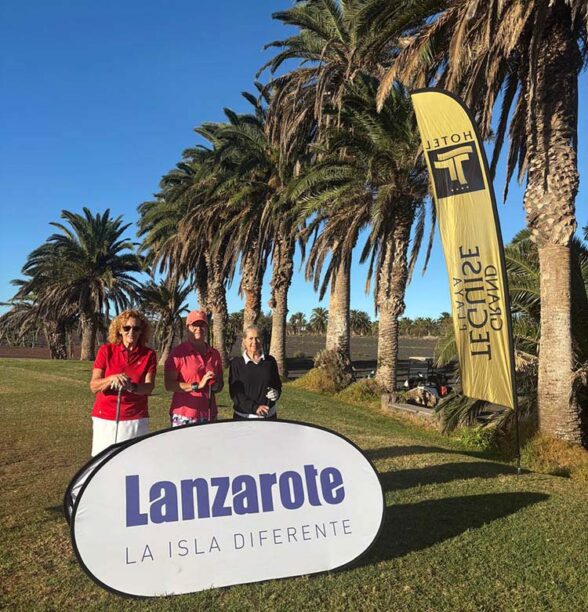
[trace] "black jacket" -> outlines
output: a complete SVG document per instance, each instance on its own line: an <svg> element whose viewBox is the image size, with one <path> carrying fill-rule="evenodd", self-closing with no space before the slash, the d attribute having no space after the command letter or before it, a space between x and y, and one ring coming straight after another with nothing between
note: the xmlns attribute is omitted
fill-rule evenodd
<svg viewBox="0 0 588 612"><path fill-rule="evenodd" d="M251 360L246 363L243 356L236 357L231 360L229 375L229 390L235 412L246 414L255 414L257 409L261 405L273 406L274 402L270 402L266 397L268 388L276 389L280 395L282 386L276 361L271 355L267 355L257 364Z"/></svg>

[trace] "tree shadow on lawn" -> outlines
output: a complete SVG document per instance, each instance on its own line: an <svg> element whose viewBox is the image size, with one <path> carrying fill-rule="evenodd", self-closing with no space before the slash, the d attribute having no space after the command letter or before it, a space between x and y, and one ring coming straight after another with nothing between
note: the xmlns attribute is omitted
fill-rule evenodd
<svg viewBox="0 0 588 612"><path fill-rule="evenodd" d="M470 529L477 529L490 522L513 514L526 507L550 499L547 494L526 492L524 493L501 493L466 496L424 501L419 503L393 505L387 508L382 529L373 548L367 556L359 565L370 565L381 561L403 556L409 553L425 549L461 534Z"/></svg>
<svg viewBox="0 0 588 612"><path fill-rule="evenodd" d="M406 456L418 454L430 454L435 453L448 455L453 454L474 457L482 459L489 459L488 452L479 451L481 452L449 449L433 446L412 445L408 446L393 446L381 448L369 449L364 450L364 454L371 460L385 459L390 458Z"/></svg>
<svg viewBox="0 0 588 612"><path fill-rule="evenodd" d="M403 490L423 485L447 483L456 480L475 478L492 478L503 475L513 475L517 472L516 468L508 465L483 461L471 461L473 462L445 463L422 468L399 470L380 473L379 477L384 491Z"/></svg>

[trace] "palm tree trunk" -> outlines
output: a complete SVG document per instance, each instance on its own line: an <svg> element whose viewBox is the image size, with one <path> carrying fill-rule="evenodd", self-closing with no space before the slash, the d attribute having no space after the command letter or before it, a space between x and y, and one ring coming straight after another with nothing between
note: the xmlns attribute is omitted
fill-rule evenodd
<svg viewBox="0 0 588 612"><path fill-rule="evenodd" d="M222 261L221 257L207 254L206 259L208 271L207 309L212 313L212 325L213 345L220 353L223 368L227 368L229 364L229 354L231 347L227 347L226 328L228 321L228 313Z"/></svg>
<svg viewBox="0 0 588 612"><path fill-rule="evenodd" d="M538 395L539 428L545 433L579 445L583 439L579 412L572 393L573 355L571 320L571 241L576 227L575 202L579 182L576 151L577 129L577 83L581 60L576 41L569 35L570 21L569 9L561 3L560 16L545 25L545 40L538 50L537 72L535 83L539 83L530 102L527 126L527 141L529 162L528 179L524 200L528 223L538 247L540 268L541 314L541 334L539 358Z"/></svg>
<svg viewBox="0 0 588 612"><path fill-rule="evenodd" d="M576 444L582 444L582 437L580 413L572 395L572 382L573 364L571 318L571 294L570 248L558 245L539 245L539 258L541 274L541 335L539 359L538 384L539 428L545 433Z"/></svg>
<svg viewBox="0 0 588 612"><path fill-rule="evenodd" d="M242 276L240 289L245 296L245 300L243 320L243 329L256 324L261 312L261 296L263 277L265 266L260 260L259 254L259 250L256 245L248 252L243 255Z"/></svg>
<svg viewBox="0 0 588 612"><path fill-rule="evenodd" d="M290 239L278 238L275 244L272 278L271 284L272 290L272 297L270 301L270 308L272 308L272 329L270 349L270 353L276 360L280 376L286 378L288 375L286 359L286 325L288 309L287 304L288 291L290 286L293 273L294 242Z"/></svg>
<svg viewBox="0 0 588 612"><path fill-rule="evenodd" d="M402 216L398 216L392 236L386 242L384 246L384 253L379 273L377 293L377 305L380 313L378 333L378 360L376 376L376 380L388 393L395 394L396 388L398 353L399 317L404 313L405 307L404 298L408 277L408 266L407 257L413 214L410 206Z"/></svg>
<svg viewBox="0 0 588 612"><path fill-rule="evenodd" d="M168 332L164 341L161 346L160 357L158 363L159 366L164 366L170 353L174 343L175 337L175 330L173 329L173 325L170 326L171 331Z"/></svg>
<svg viewBox="0 0 588 612"><path fill-rule="evenodd" d="M80 316L81 330L81 349L80 360L94 360L95 356L96 332L96 325L92 316L84 314Z"/></svg>
<svg viewBox="0 0 588 612"><path fill-rule="evenodd" d="M195 272L195 280L197 300L201 310L206 310L208 303L208 263L205 258L204 263L198 262ZM208 251L207 247L206 251Z"/></svg>
<svg viewBox="0 0 588 612"><path fill-rule="evenodd" d="M331 289L329 305L329 313L326 338L326 349L341 352L350 361L350 330L349 325L350 303L350 277L351 255L347 255L340 263L331 280Z"/></svg>
<svg viewBox="0 0 588 612"><path fill-rule="evenodd" d="M50 352L51 359L67 359L67 353L65 327L62 322L46 320L45 325L45 333Z"/></svg>

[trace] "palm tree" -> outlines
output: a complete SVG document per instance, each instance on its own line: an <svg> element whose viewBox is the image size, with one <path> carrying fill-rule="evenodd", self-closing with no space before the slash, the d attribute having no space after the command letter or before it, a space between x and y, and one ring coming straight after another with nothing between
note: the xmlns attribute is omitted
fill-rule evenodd
<svg viewBox="0 0 588 612"><path fill-rule="evenodd" d="M588 42L586 23L588 0L525 0L477 2L466 0L438 3L391 3L384 0L373 0L361 15L367 29L375 18L381 25L380 45L393 49L404 33L403 46L382 81L379 98L381 105L395 78L416 85L434 84L459 94L474 112L483 135L489 135L496 101L500 96L502 105L496 131L494 156L491 166L494 171L508 129L510 138L507 171L507 184L518 166L520 180L526 177L524 203L533 240L537 243L540 268L542 310L538 394L540 429L546 433L574 443L582 443L583 435L578 400L572 392L574 361L572 337L571 266L571 243L576 228L575 203L579 180L577 167L578 77L588 58L584 51ZM408 7L411 15L401 23L397 16Z"/></svg>
<svg viewBox="0 0 588 612"><path fill-rule="evenodd" d="M209 194L217 182L213 150L200 146L183 152L183 161L161 179L161 191L155 201L143 203L139 208L140 216L139 227L148 261L154 265L158 264L160 271L168 270L170 276L188 279L190 285L196 285L201 308L213 314L211 328L213 345L218 349L225 368L228 364L228 355L225 336L225 329L228 319L226 300L226 286L233 274L224 261L227 248L227 240L222 230L228 217L220 201ZM214 147L216 129L210 128L205 132Z"/></svg>
<svg viewBox="0 0 588 612"><path fill-rule="evenodd" d="M307 326L307 322L305 314L301 312L297 312L292 315L289 320L289 324L291 332L295 335L300 335L305 331Z"/></svg>
<svg viewBox="0 0 588 612"><path fill-rule="evenodd" d="M351 309L350 314L350 324L351 330L355 335L364 336L370 334L371 330L371 321L369 316L367 312L358 310Z"/></svg>
<svg viewBox="0 0 588 612"><path fill-rule="evenodd" d="M536 391L536 371L529 372L528 364L536 362L539 352L541 306L539 260L537 245L531 239L530 231L526 229L519 232L505 248L505 255L511 307L513 314L513 331L518 377L518 395L529 395L529 391ZM588 363L588 340L584 331L587 327L588 313L588 246L575 237L572 244L572 261L574 283L572 289L573 333L576 362L582 364L584 372ZM437 366L442 366L458 358L452 322L446 318L435 350ZM447 406L450 427L459 420L471 421L476 411L484 404L479 401L467 401L463 398L458 402ZM535 397L527 397L524 404L533 406ZM583 418L588 418L588 414L584 411Z"/></svg>
<svg viewBox="0 0 588 612"><path fill-rule="evenodd" d="M407 94L400 88L388 99L382 113L377 113L374 100L378 81L365 75L357 75L354 83L343 96L338 125L325 130L326 146L321 160L299 182L298 191L305 190L306 210L316 211L317 216L308 226L308 231L313 230L325 215L324 228L315 241L309 255L307 269L313 269L316 277L328 249L333 254L328 272L341 260L346 264L349 260L360 229L369 224L372 229L362 253L362 260L370 259L367 290L370 278L375 277L375 306L380 315L378 330L378 383L388 391L394 393L398 350L398 319L404 310L404 294L422 238L424 226L424 199L426 192L426 175L422 163L417 163L419 142ZM409 246L411 231L415 217L417 221L412 254L409 258ZM344 338L339 340L338 346L348 347L349 338L347 329ZM337 304L348 304L348 283L345 296ZM337 287L338 278L347 279L347 275L337 276L332 287ZM334 315L330 306L329 323Z"/></svg>
<svg viewBox="0 0 588 612"><path fill-rule="evenodd" d="M158 351L160 356L159 362L160 366L165 363L177 337L181 338L184 327L182 317L188 310L185 301L191 289L190 285L181 285L175 277L168 277L157 284L152 280L140 289L140 299L145 312L155 315L156 319L155 328L155 337L159 339Z"/></svg>
<svg viewBox="0 0 588 612"><path fill-rule="evenodd" d="M52 359L67 359L68 355L66 340L67 333L72 331L73 326L77 322L76 309L52 298L53 287L62 281L66 272L64 262L56 248L46 247L44 257L36 257L34 250L29 256L23 270L24 278L11 281L19 289L9 304L11 308L5 315L2 322L5 330L14 330L21 337L39 328L43 330Z"/></svg>
<svg viewBox="0 0 588 612"><path fill-rule="evenodd" d="M309 322L309 328L313 333L321 335L325 333L327 328L328 322L328 309L321 307L317 307L312 310Z"/></svg>
<svg viewBox="0 0 588 612"><path fill-rule="evenodd" d="M220 170L220 181L215 195L225 200L229 218L223 235L229 235L232 247L229 251L234 256L241 254L242 278L240 288L245 295L244 327L256 323L261 314L261 286L268 256L271 252L272 269L270 306L272 310L271 354L275 356L281 376L287 376L285 353L287 305L287 296L293 273L293 261L297 218L291 203L285 195L285 186L300 166L307 142L303 137L307 132L300 127L287 141L281 139L280 132L268 121L267 106L270 100L268 91L256 83L259 94L257 98L247 92L243 94L253 107L252 114L240 115L224 110L229 120L218 132L217 158Z"/></svg>
<svg viewBox="0 0 588 612"><path fill-rule="evenodd" d="M32 295L24 299L14 298L1 305L11 308L0 316L0 340L4 340L10 344L24 344L25 339L33 337L33 347L38 337L39 333L43 332L49 349L51 359L68 359L68 353L66 343L66 337L75 322L75 318L69 319L62 317L55 319L41 314L42 309L36 296Z"/></svg>
<svg viewBox="0 0 588 612"><path fill-rule="evenodd" d="M141 261L133 251L134 244L121 236L130 225L122 225L122 217L112 218L108 209L102 214L94 215L85 207L82 215L65 210L60 215L68 224L50 223L62 232L50 236L46 243L31 253L22 271L31 281L25 282L18 296L23 297L38 290L38 298L44 312L51 313L54 320L71 317L74 313L79 315L82 333L81 360L94 358L97 329L112 303L116 310L125 309L136 294L140 284L131 274L142 270ZM48 264L56 262L52 270L48 272Z"/></svg>
<svg viewBox="0 0 588 612"><path fill-rule="evenodd" d="M283 132L288 133L307 121L310 114L316 123L319 134L327 127L338 123L337 113L324 111L328 108L341 109L342 94L360 71L375 73L378 67L368 36L357 36L357 15L362 2L358 0L345 0L337 3L330 0L310 0L295 4L292 8L273 14L274 18L299 28L299 32L285 40L272 42L266 47L277 47L281 51L261 69L269 67L273 74L287 60L298 59L304 64L272 81L271 85L277 90L270 107L270 114L280 117ZM326 348L343 353L345 361L350 362L349 349L349 297L351 257L356 238L364 219L353 220L354 208L346 219L340 206L337 211L319 212L316 208L312 211L317 217L307 235L321 227L321 236L316 237L307 266L307 277L314 277L315 287L319 285L323 262L330 254L330 260L321 289L321 298L329 282L331 286ZM331 208L335 197L323 203ZM312 213L308 210L303 213L303 218Z"/></svg>

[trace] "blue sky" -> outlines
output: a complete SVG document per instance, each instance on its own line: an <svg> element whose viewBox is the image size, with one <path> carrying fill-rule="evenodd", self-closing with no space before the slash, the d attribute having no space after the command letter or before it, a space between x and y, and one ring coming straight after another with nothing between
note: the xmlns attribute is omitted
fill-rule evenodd
<svg viewBox="0 0 588 612"><path fill-rule="evenodd" d="M175 165L184 149L198 142L192 128L206 121L223 120L223 106L244 112L248 107L239 92L252 89L255 72L276 51L262 49L265 43L287 37L288 29L271 18L271 13L291 5L290 0L199 2L195 0L100 0L30 0L26 2L0 0L0 263L0 302L9 299L15 292L9 280L17 278L29 252L44 242L54 229L48 223L59 220L60 210L80 211L85 205L95 212L110 208L113 215L123 215L126 222L135 224L137 204L152 198L162 175ZM406 316L436 316L450 308L447 278L438 233L427 274L416 273L406 296ZM507 204L498 206L505 242L524 226L521 189L512 184ZM321 304L297 265L289 300L290 313L329 305L327 296ZM588 76L583 72L580 96L580 177L588 181L588 147L582 142L588 132ZM353 264L351 307L373 313L373 298L364 294L366 267ZM579 226L588 223L587 186L583 184L576 203ZM242 308L235 281L228 295L230 312ZM495 185L499 200L505 183L502 163ZM266 310L269 291L267 281L262 302ZM197 306L193 295L188 306ZM134 226L128 234L134 238Z"/></svg>

